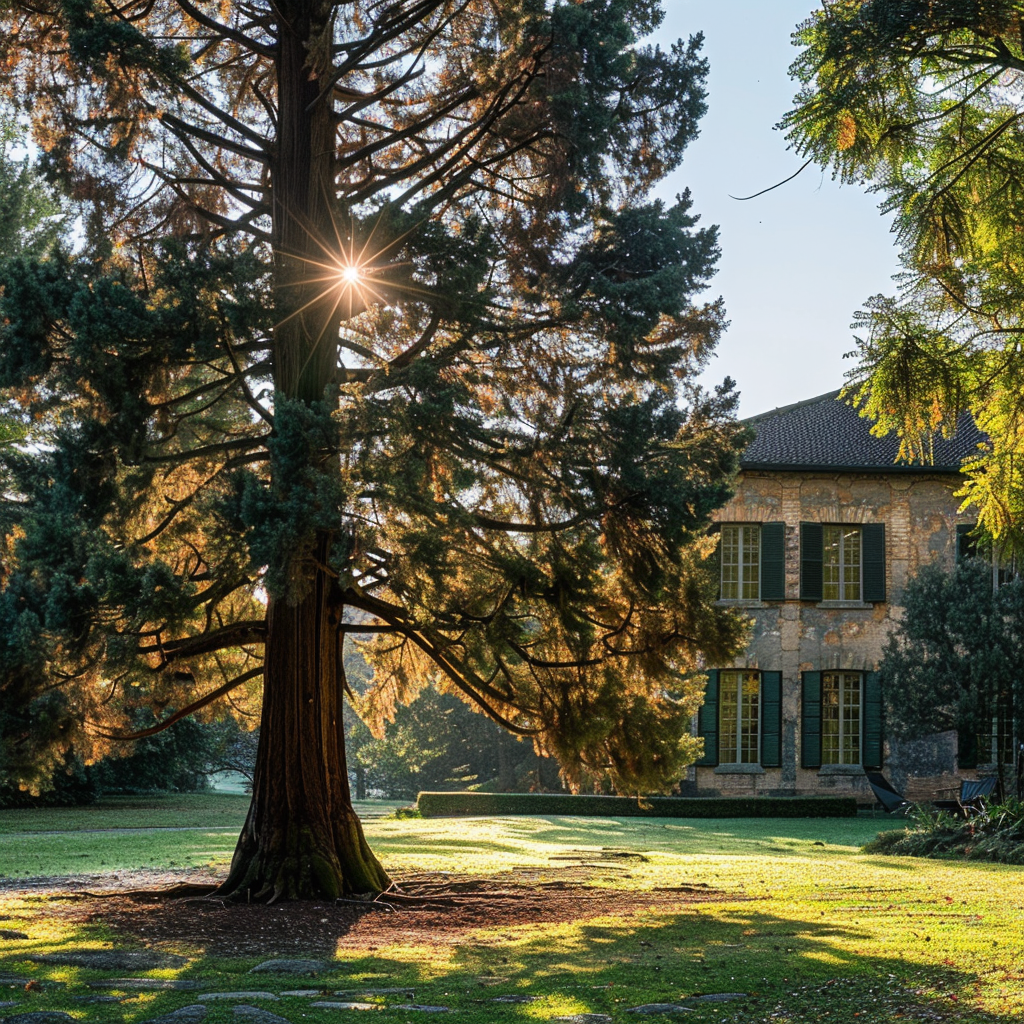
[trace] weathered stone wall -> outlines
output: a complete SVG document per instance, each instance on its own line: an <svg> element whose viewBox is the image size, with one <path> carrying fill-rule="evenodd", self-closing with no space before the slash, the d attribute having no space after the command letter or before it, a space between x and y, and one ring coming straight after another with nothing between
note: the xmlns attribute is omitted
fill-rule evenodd
<svg viewBox="0 0 1024 1024"><path fill-rule="evenodd" d="M877 668L887 634L902 613L901 595L909 577L922 565L937 561L953 566L957 523L973 521L958 512L959 476L936 473L879 473L746 472L733 499L716 517L721 522L786 523L786 600L782 602L737 602L752 619L752 638L746 653L731 665L707 666L781 671L783 680L782 768L761 770L747 766L696 769L696 790L733 795L757 793L850 793L868 803L872 799L863 774L834 766L806 770L799 766L801 672L836 669L871 671ZM886 602L853 606L799 601L799 525L802 521L836 524L884 523L886 527ZM956 743L954 734L945 734L912 744L886 743L886 768L897 787L911 787L919 799L958 784L954 772Z"/></svg>

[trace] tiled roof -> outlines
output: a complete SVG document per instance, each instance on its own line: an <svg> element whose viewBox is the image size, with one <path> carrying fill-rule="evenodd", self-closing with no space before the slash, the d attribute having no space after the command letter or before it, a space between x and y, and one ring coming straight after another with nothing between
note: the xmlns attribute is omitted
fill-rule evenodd
<svg viewBox="0 0 1024 1024"><path fill-rule="evenodd" d="M872 423L844 401L838 399L839 391L824 395L754 417L746 421L756 432L756 437L740 458L743 469L799 470L822 469L858 471L867 470L885 470L891 472L957 472L964 459L976 453L985 437L968 414L963 416L953 437L946 439L937 434L933 443L933 459L926 464L896 461L899 445L898 436L875 437L870 432Z"/></svg>

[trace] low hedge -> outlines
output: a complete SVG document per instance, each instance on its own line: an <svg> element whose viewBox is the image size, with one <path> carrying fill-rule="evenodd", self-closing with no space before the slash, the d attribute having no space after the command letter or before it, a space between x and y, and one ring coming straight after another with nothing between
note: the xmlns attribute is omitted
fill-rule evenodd
<svg viewBox="0 0 1024 1024"><path fill-rule="evenodd" d="M535 815L626 817L730 818L750 817L767 818L804 818L851 817L857 814L856 801L851 797L818 796L802 797L757 797L699 798L659 797L646 798L641 804L635 797L587 795L457 792L420 792L416 806L423 817Z"/></svg>

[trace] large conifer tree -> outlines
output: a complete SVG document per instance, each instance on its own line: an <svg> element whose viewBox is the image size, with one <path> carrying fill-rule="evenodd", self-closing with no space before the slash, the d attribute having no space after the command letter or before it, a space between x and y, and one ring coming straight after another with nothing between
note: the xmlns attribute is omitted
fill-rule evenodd
<svg viewBox="0 0 1024 1024"><path fill-rule="evenodd" d="M33 118L46 169L87 211L79 255L7 264L3 274L0 386L35 429L35 444L9 455L1 623L3 701L29 710L7 747L27 764L56 744L98 744L125 733L118 711L148 703L161 725L249 691L262 696L261 735L252 806L223 892L259 900L380 890L390 881L366 845L349 798L341 709L345 634L372 634L378 716L432 678L560 759L571 780L605 774L620 788L665 787L697 752L685 726L699 699L699 657L726 658L738 642L738 619L714 606L704 529L729 488L738 437L728 388L707 396L692 385L723 324L720 305L692 306L718 255L714 229L696 229L687 194L668 207L648 199L652 184L677 165L705 107L699 37L665 52L636 42L661 19L655 0L238 0L10 0L1 8L0 67L9 100Z"/></svg>

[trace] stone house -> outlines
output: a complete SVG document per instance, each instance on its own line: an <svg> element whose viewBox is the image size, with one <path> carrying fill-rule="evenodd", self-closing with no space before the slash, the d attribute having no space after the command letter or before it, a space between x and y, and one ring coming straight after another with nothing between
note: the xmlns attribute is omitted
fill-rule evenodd
<svg viewBox="0 0 1024 1024"><path fill-rule="evenodd" d="M921 565L936 560L951 565L968 542L974 519L959 511L960 466L984 438L971 421L963 422L953 439L935 438L932 463L925 465L896 462L898 440L871 436L870 423L832 393L751 419L756 436L743 455L736 495L718 514L721 601L742 608L753 622L749 647L733 664L708 666L707 696L694 727L705 740L705 757L692 768L682 790L702 794L852 794L862 803L874 802L863 773L882 768L899 789L914 799L927 799L959 785L956 736L953 732L910 743L889 741L884 734L878 666L886 636L902 613L901 596L907 579Z"/></svg>

